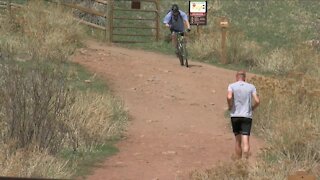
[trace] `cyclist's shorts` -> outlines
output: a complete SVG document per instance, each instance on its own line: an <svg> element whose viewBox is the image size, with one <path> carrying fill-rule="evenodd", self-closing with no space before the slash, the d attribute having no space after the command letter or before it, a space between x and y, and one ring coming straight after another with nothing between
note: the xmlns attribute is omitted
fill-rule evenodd
<svg viewBox="0 0 320 180"><path fill-rule="evenodd" d="M251 118L239 117L231 117L231 120L233 132L235 135L235 136L240 134L245 135L251 136L250 135L250 133L252 124L252 120Z"/></svg>
<svg viewBox="0 0 320 180"><path fill-rule="evenodd" d="M172 29L170 30L172 35L174 33L176 32L180 32L178 31L176 31ZM181 36L184 36L184 33L181 33Z"/></svg>

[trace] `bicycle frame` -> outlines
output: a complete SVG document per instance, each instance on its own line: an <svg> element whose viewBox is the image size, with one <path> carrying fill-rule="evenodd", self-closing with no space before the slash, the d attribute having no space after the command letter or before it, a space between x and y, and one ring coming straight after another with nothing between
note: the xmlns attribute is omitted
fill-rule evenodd
<svg viewBox="0 0 320 180"><path fill-rule="evenodd" d="M174 32L176 36L177 44L177 48L176 46L178 54L178 55L180 62L181 65L186 65L186 67L188 67L187 52L185 40L184 36L182 36L183 32Z"/></svg>

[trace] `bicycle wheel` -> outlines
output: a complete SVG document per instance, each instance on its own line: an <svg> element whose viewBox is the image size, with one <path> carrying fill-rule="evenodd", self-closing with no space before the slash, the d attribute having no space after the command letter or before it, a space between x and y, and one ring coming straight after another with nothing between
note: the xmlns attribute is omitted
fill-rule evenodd
<svg viewBox="0 0 320 180"><path fill-rule="evenodd" d="M180 63L181 66L185 65L184 64L183 50L183 46L180 40L178 40L177 51L178 49L178 56Z"/></svg>
<svg viewBox="0 0 320 180"><path fill-rule="evenodd" d="M183 55L182 55L185 62L185 66L188 67L189 67L188 62L188 54L186 46L186 44L187 43L183 42Z"/></svg>

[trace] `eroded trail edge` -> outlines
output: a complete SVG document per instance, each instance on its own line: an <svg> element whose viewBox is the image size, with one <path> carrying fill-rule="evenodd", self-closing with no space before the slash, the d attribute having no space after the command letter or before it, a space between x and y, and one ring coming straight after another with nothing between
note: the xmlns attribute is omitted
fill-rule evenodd
<svg viewBox="0 0 320 180"><path fill-rule="evenodd" d="M101 44L94 42L88 42L87 47L79 50L73 58L74 61L82 65L108 82L115 94L123 100L130 116L129 126L126 135L126 139L118 143L119 153L105 160L100 167L94 170L93 174L87 177L88 179L133 180L161 180L188 179L190 172L196 169L203 169L212 167L220 162L230 161L234 148L234 138L231 132L229 120L225 118L227 85L234 81L235 72L196 62L190 62L190 68L180 67L177 57L139 50L131 50L114 46ZM259 140L253 137L251 141L253 154L257 152L260 146Z"/></svg>

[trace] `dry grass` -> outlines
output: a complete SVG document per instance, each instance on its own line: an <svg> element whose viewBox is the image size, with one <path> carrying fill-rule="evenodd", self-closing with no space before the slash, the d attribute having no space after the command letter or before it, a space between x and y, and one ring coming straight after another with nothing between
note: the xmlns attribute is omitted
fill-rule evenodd
<svg viewBox="0 0 320 180"><path fill-rule="evenodd" d="M0 136L0 160L1 176L39 177L62 178L68 178L74 175L78 159L70 161L59 158L59 153L64 150L87 152L95 151L95 148L102 145L108 141L119 138L125 129L127 119L127 115L123 108L122 103L105 91L98 94L90 91L77 92L77 90L69 85L73 78L77 80L79 77L70 77L69 71L64 63L80 43L82 34L81 28L72 19L72 15L59 7L42 4L41 1L30 1L26 7L14 12L12 18L1 18L0 33L0 72L1 76L0 81L1 86L0 91Z"/></svg>
<svg viewBox="0 0 320 180"><path fill-rule="evenodd" d="M39 178L44 177L61 178L59 179L66 178L70 178L74 167L70 167L67 161L62 159L57 158L53 156L48 153L29 148L12 151L12 149L6 144L2 144L1 147L0 157L1 165L0 163L1 172L1 176L27 177L32 177Z"/></svg>
<svg viewBox="0 0 320 180"><path fill-rule="evenodd" d="M311 76L308 71L304 72L292 71L287 76L279 77L254 77L249 81L256 85L262 103L256 111L254 115L254 130L266 143L265 147L260 154L255 165L247 166L243 172L243 167L236 164L225 164L203 172L196 171L191 175L192 179L200 180L215 179L274 179L279 180L286 179L288 175L292 174L299 170L304 170L316 176L320 176L319 166L320 168L320 142L319 138L320 132L320 78Z"/></svg>
<svg viewBox="0 0 320 180"><path fill-rule="evenodd" d="M29 1L26 7L20 9L16 9L12 12L13 16L1 19L0 34L2 34L0 41L3 51L7 51L6 54L11 54L16 59L28 60L31 59L53 60L65 61L79 44L83 34L76 21L74 21L71 14L56 6L44 5L42 1Z"/></svg>
<svg viewBox="0 0 320 180"><path fill-rule="evenodd" d="M249 166L247 162L245 161L236 161L236 162L220 164L216 167L202 172L201 171L197 171L191 172L190 177L190 179L195 180L214 180L218 179L225 180L231 180L229 179L236 180L245 180L250 179L249 176Z"/></svg>
<svg viewBox="0 0 320 180"><path fill-rule="evenodd" d="M78 92L76 96L75 102L72 106L70 112L68 116L68 126L73 129L70 140L72 144L76 145L76 148L85 148L89 149L98 145L104 144L108 140L120 137L125 129L127 120L127 116L122 103L110 95L105 95L94 93L82 93Z"/></svg>
<svg viewBox="0 0 320 180"><path fill-rule="evenodd" d="M275 179L285 178L288 174L300 169L304 169L314 173L315 175L319 175L318 167L320 162L320 142L318 137L320 133L320 124L318 120L320 119L320 95L319 90L320 86L320 82L318 78L314 78L306 74L297 72L292 72L288 78L253 78L253 83L257 85L263 103L255 115L256 131L267 141L267 149L262 155L263 163L273 167L274 171L265 169L264 172L270 177L280 177ZM268 168L261 166L256 169L258 175L263 172L263 168Z"/></svg>
<svg viewBox="0 0 320 180"><path fill-rule="evenodd" d="M255 63L258 68L265 72L271 72L275 74L285 74L292 70L294 65L294 62L293 57L291 53L283 49L275 49L265 56L260 57L255 60Z"/></svg>

